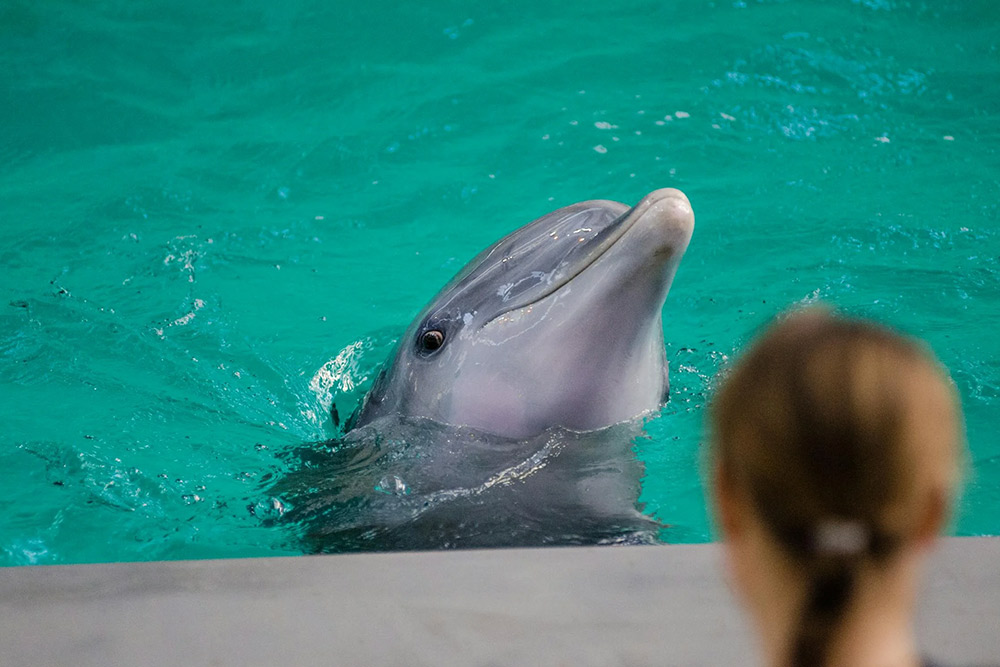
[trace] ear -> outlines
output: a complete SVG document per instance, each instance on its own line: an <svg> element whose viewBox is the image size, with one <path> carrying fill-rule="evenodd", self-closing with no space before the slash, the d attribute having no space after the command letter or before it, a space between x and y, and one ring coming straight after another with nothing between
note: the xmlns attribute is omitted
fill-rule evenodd
<svg viewBox="0 0 1000 667"><path fill-rule="evenodd" d="M721 461L716 461L713 467L713 477L712 482L716 519L724 540L729 541L739 538L742 533L742 516L739 508L737 496L738 492L732 476L727 467Z"/></svg>
<svg viewBox="0 0 1000 667"><path fill-rule="evenodd" d="M927 504L916 528L915 541L921 548L928 548L933 544L943 529L948 513L948 504L946 492L941 487L936 487L931 490Z"/></svg>

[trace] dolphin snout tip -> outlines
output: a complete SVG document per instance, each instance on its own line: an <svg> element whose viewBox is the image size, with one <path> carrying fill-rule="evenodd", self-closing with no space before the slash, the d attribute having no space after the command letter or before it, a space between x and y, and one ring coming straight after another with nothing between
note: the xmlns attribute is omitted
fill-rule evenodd
<svg viewBox="0 0 1000 667"><path fill-rule="evenodd" d="M662 188L647 194L636 208L641 208L643 217L649 216L662 226L678 227L692 232L694 225L694 214L690 201L682 191L674 188Z"/></svg>
<svg viewBox="0 0 1000 667"><path fill-rule="evenodd" d="M668 187L657 189L644 196L643 201L657 201L665 199L677 199L686 202L690 205L688 198L681 190L675 188Z"/></svg>

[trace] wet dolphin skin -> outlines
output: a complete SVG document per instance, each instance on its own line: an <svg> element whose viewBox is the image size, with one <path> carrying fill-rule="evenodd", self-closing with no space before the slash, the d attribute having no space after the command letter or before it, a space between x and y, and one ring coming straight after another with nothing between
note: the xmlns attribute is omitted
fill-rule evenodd
<svg viewBox="0 0 1000 667"><path fill-rule="evenodd" d="M427 418L443 424L460 425L507 437L529 437L553 426L585 431L605 427L658 409L669 386L661 317L664 302L695 225L688 197L678 190L667 188L651 192L632 208L618 202L599 200L578 203L547 214L503 238L478 255L434 297L410 325L385 368L353 418L352 428L390 414Z"/></svg>

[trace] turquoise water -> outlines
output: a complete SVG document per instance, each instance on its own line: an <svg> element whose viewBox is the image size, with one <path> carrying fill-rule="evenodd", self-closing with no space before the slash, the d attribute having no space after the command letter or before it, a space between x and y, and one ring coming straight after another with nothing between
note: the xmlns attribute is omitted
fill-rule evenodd
<svg viewBox="0 0 1000 667"><path fill-rule="evenodd" d="M715 372L775 313L792 303L822 299L927 339L952 372L964 400L971 453L955 534L1000 535L1000 337L1000 236L997 204L1000 193L1000 9L990 0L941 2L859 1L520 3L499 8L454 2L341 4L317 2L15 2L0 5L0 261L4 299L0 306L0 489L0 565L295 554L286 534L261 520L276 511L267 491L286 449L339 434L326 414L332 400L349 413L396 337L428 298L485 244L555 207L594 197L633 203L655 187L683 188L697 212L696 232L663 312L673 384L672 399L635 445L645 469L642 496L647 512L668 524L659 537L672 543L710 540L701 480L703 410Z"/></svg>

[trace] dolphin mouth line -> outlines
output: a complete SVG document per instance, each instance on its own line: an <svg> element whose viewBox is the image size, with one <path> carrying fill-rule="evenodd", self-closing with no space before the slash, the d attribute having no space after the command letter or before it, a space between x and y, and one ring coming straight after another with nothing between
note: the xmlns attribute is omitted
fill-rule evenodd
<svg viewBox="0 0 1000 667"><path fill-rule="evenodd" d="M543 300L559 290L578 276L591 266L622 239L643 215L632 216L643 202L640 202L633 207L626 211L607 227L614 229L607 238L603 239L580 260L572 270L551 284L540 294L528 301L522 303L518 302L502 310L479 326L480 330L510 312L531 306Z"/></svg>

